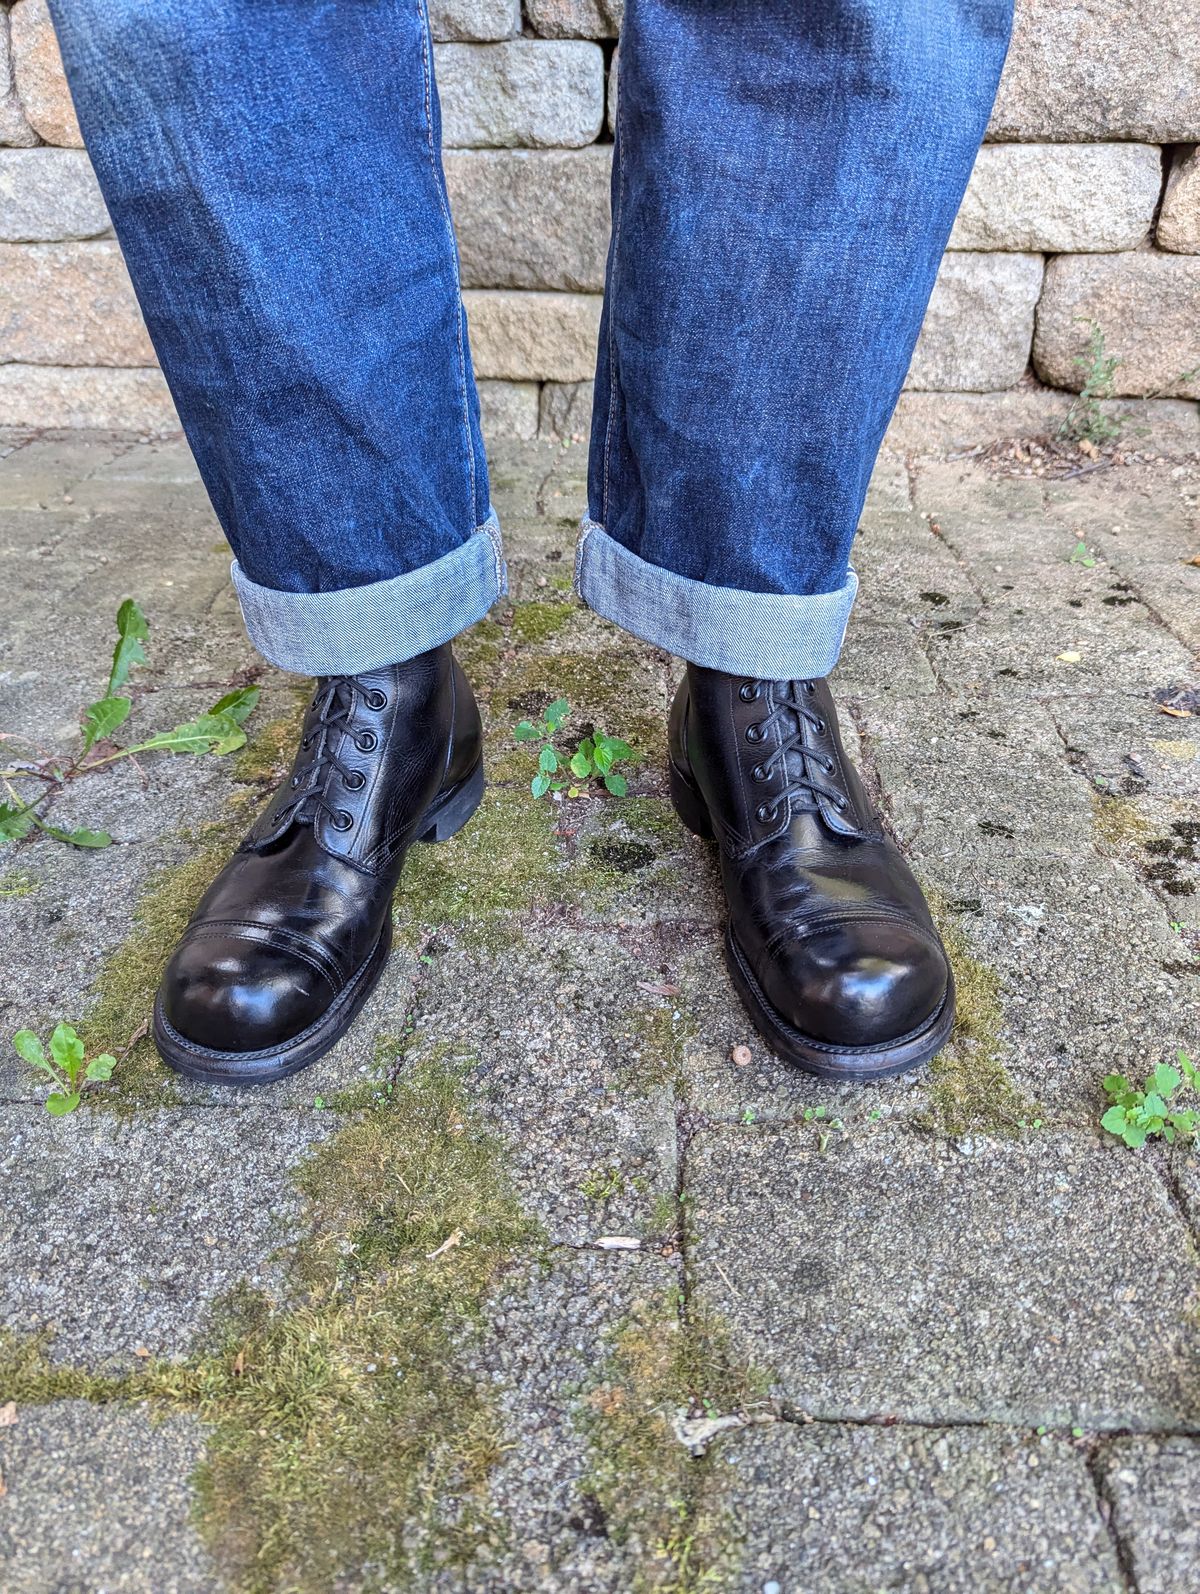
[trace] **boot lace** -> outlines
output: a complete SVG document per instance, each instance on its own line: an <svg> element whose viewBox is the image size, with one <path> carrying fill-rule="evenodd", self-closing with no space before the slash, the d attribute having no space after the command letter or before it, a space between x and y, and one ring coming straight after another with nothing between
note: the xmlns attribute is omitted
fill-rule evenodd
<svg viewBox="0 0 1200 1594"><path fill-rule="evenodd" d="M336 732L350 732L357 696L362 690L353 676L342 675L325 678L320 682L312 703L312 717L301 741L301 751L311 754L306 761L297 765L290 779L290 785L297 794L277 810L276 823L283 824L295 819L315 822L321 812L327 815L334 829L346 832L356 823L352 814L329 800L330 778L337 774L348 790L360 790L367 780L361 772L349 768L334 752ZM378 735L366 729L354 738L359 752L371 752L378 744ZM386 696L373 689L363 694L368 706L376 709L386 706Z"/></svg>
<svg viewBox="0 0 1200 1594"><path fill-rule="evenodd" d="M767 783L781 770L785 784L755 810L761 823L773 823L785 801L796 801L804 812L818 812L820 797L824 796L842 813L848 806L848 798L839 788L820 778L834 774L837 765L825 752L804 745L803 732L805 721L821 736L827 731L827 723L810 701L816 689L811 681L768 682L749 680L740 687L741 700L751 703L765 694L769 708L764 718L747 726L746 739L752 743L764 743L778 726L783 732L780 740L752 771L754 780Z"/></svg>

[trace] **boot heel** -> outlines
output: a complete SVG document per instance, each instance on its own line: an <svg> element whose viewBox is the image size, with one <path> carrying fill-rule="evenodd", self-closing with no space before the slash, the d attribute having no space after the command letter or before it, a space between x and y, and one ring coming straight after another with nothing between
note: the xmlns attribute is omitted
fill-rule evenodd
<svg viewBox="0 0 1200 1594"><path fill-rule="evenodd" d="M689 830L704 839L714 840L714 831L708 810L701 796L684 774L671 762L669 766L669 789L672 803L680 819Z"/></svg>
<svg viewBox="0 0 1200 1594"><path fill-rule="evenodd" d="M481 759L474 770L455 787L442 795L426 815L425 827L415 838L423 842L434 843L448 840L464 827L480 805L485 788L484 767Z"/></svg>

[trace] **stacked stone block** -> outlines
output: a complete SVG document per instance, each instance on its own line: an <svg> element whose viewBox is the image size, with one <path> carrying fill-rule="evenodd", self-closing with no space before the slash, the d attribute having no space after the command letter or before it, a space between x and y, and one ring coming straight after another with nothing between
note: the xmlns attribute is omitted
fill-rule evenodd
<svg viewBox="0 0 1200 1594"><path fill-rule="evenodd" d="M1006 390L1030 379L1077 391L1093 325L1118 360L1116 392L1200 398L1200 35L1192 0L1018 0L1014 39L988 135L954 229L908 378L910 389L963 392ZM487 427L493 436L583 431L600 311L609 218L608 188L620 0L430 0L443 118L447 178L459 236L464 287ZM81 141L44 0L0 0L0 424L164 429L174 419Z"/></svg>

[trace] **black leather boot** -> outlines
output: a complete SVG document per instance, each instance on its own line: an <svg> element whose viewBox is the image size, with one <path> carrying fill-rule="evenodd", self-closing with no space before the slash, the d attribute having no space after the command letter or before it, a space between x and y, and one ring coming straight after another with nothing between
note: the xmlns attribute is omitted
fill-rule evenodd
<svg viewBox="0 0 1200 1594"><path fill-rule="evenodd" d="M258 1082L290 1075L323 1055L347 1029L381 974L391 943L391 897L411 842L446 840L465 824L480 802L484 786L479 713L469 684L446 644L409 661L356 676L336 676L320 679L306 718L292 771L201 901L167 967L154 1009L154 1038L164 1061L184 1074L210 1082Z"/></svg>
<svg viewBox="0 0 1200 1594"><path fill-rule="evenodd" d="M954 986L949 964L918 883L883 827L840 741L836 710L826 681L769 682L736 677L690 665L671 711L671 792L678 813L693 832L717 841L729 913L725 944L731 976L759 1031L779 1056L823 1078L869 1080L904 1071L932 1058L949 1037L954 1015Z"/></svg>

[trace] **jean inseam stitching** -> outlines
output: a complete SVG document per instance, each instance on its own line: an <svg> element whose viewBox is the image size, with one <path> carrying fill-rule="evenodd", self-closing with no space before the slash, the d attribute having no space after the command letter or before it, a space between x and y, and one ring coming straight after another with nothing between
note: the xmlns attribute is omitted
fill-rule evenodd
<svg viewBox="0 0 1200 1594"><path fill-rule="evenodd" d="M624 74L620 74L618 80L617 102L614 120L614 157L617 162L618 178L610 268L606 285L607 333L610 384L609 405L605 436L602 505L602 519L606 527L609 522L610 468L612 437L615 425L618 386L615 335L614 305L616 297L614 286L616 276L625 198L626 166L621 149L621 84Z"/></svg>
<svg viewBox="0 0 1200 1594"><path fill-rule="evenodd" d="M431 33L428 15L427 0L415 0L422 31L422 55L427 142L431 171L450 247L457 314L457 346L463 429L466 451L468 488L469 498L467 524L474 527L476 523L476 481L474 449L471 431L463 332L464 317L457 246L433 138L432 103L433 70L431 56Z"/></svg>

